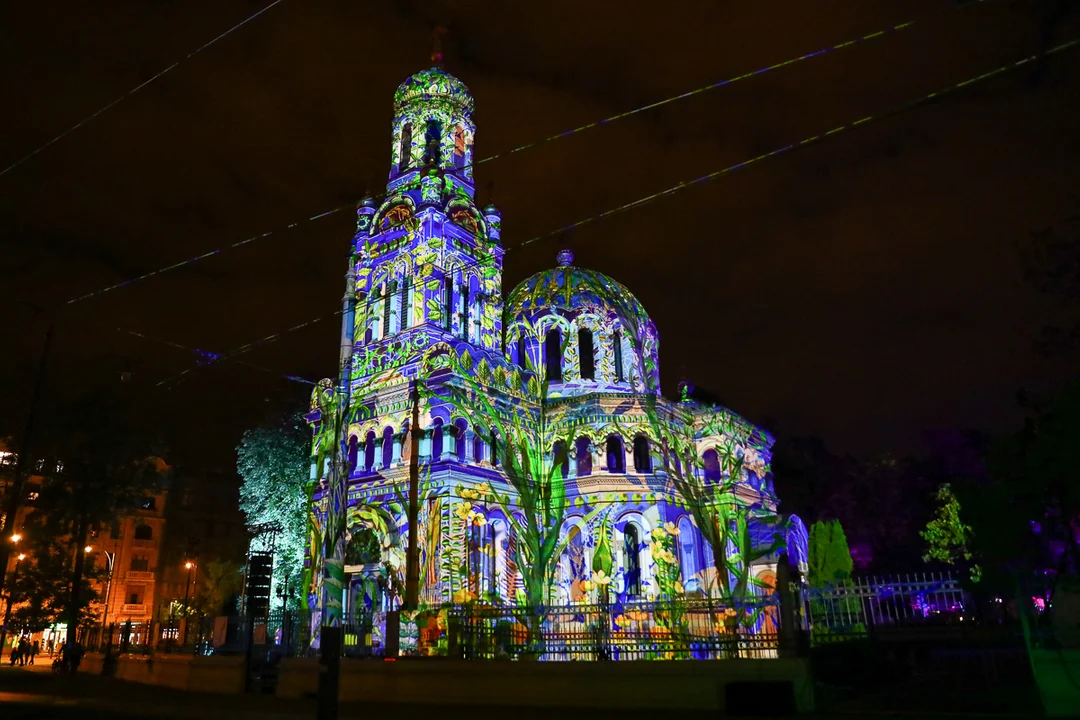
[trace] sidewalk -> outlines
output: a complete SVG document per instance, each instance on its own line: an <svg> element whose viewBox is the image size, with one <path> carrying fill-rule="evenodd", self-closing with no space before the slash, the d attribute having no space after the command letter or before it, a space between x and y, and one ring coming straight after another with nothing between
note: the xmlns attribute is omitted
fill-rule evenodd
<svg viewBox="0 0 1080 720"><path fill-rule="evenodd" d="M33 668L12 667L0 666L0 718L17 718L198 718L202 720L290 720L315 717L316 705L313 700L282 699L271 695L253 694L234 695L195 693L81 673L71 678ZM638 713L626 710L599 710L573 706L573 698L567 698L567 708L510 708L487 706L453 706L425 703L391 705L377 702L341 704L339 720L369 720L374 717L437 717L441 720L469 719L504 714L517 720L549 720L553 717L588 716L589 720L623 720ZM817 714L798 718L889 718L893 720L957 720L964 717L1012 720L1022 716L924 712L914 713L892 712L885 707L869 713L865 708L842 713Z"/></svg>

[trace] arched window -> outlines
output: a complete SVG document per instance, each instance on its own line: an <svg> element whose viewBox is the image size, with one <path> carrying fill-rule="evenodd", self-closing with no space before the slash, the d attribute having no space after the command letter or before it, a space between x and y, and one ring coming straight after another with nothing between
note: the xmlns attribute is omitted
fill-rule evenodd
<svg viewBox="0 0 1080 720"><path fill-rule="evenodd" d="M443 328L447 331L452 331L452 326L453 310L454 306L453 301L453 277L451 272L448 272L443 279L441 291L442 295L441 306L443 309Z"/></svg>
<svg viewBox="0 0 1080 720"><path fill-rule="evenodd" d="M140 524L135 527L134 535L134 539L139 540L146 540L148 541L153 539L153 528L147 524Z"/></svg>
<svg viewBox="0 0 1080 720"><path fill-rule="evenodd" d="M460 284L459 301L460 305L459 316L459 324L460 336L464 339L468 339L469 334L470 291L468 278L463 275Z"/></svg>
<svg viewBox="0 0 1080 720"><path fill-rule="evenodd" d="M399 169L403 171L411 165L412 157L412 123L406 122L403 126L401 136L401 142L399 150Z"/></svg>
<svg viewBox="0 0 1080 720"><path fill-rule="evenodd" d="M523 370L527 369L525 336L524 333L519 333L516 346L516 364Z"/></svg>
<svg viewBox="0 0 1080 720"><path fill-rule="evenodd" d="M490 443L491 453L490 460L492 465L497 467L499 465L500 449L500 445L498 432L493 428L490 435Z"/></svg>
<svg viewBox="0 0 1080 720"><path fill-rule="evenodd" d="M579 526L574 525L568 530L561 564L563 575L562 582L569 596L565 598L570 602L583 602L586 598L586 593L582 584L589 579L590 573L587 563L587 556L585 540Z"/></svg>
<svg viewBox="0 0 1080 720"><path fill-rule="evenodd" d="M606 445L608 471L612 473L621 473L625 472L625 457L621 438L613 435L608 437Z"/></svg>
<svg viewBox="0 0 1080 720"><path fill-rule="evenodd" d="M459 125L454 127L454 167L461 168L465 166L466 149L465 130L463 126Z"/></svg>
<svg viewBox="0 0 1080 720"><path fill-rule="evenodd" d="M494 538L493 548L495 561L494 561L497 597L504 600L511 598L510 584L511 582L508 578L508 536L506 524L501 520L490 521Z"/></svg>
<svg viewBox="0 0 1080 720"><path fill-rule="evenodd" d="M684 516L678 522L678 540L683 584L687 591L693 591L699 588L690 586L692 582L696 585L695 576L701 569L697 551L695 530L689 518Z"/></svg>
<svg viewBox="0 0 1080 720"><path fill-rule="evenodd" d="M592 332L587 329L580 329L578 333L579 355L579 363L580 375L582 379L592 380L595 376L595 351Z"/></svg>
<svg viewBox="0 0 1080 720"><path fill-rule="evenodd" d="M358 437L354 435L349 438L347 458L348 470L350 474L356 470L358 460L359 444Z"/></svg>
<svg viewBox="0 0 1080 720"><path fill-rule="evenodd" d="M466 436L468 428L468 424L465 419L459 418L454 422L455 432L455 453L459 462L466 463Z"/></svg>
<svg viewBox="0 0 1080 720"><path fill-rule="evenodd" d="M474 462L479 463L484 459L485 455L484 449L485 445L483 429L478 428L474 431L472 452Z"/></svg>
<svg viewBox="0 0 1080 720"><path fill-rule="evenodd" d="M436 461L441 460L443 451L443 422L441 418L435 418L432 429L431 440L431 457L432 461Z"/></svg>
<svg viewBox="0 0 1080 720"><path fill-rule="evenodd" d="M561 333L558 328L552 328L547 333L545 339L545 368L547 381L552 382L562 382L562 360Z"/></svg>
<svg viewBox="0 0 1080 720"><path fill-rule="evenodd" d="M581 437L576 440L577 477L590 476L592 468L592 461L591 442L589 438L585 437Z"/></svg>
<svg viewBox="0 0 1080 720"><path fill-rule="evenodd" d="M391 321L392 311L393 297L396 292L397 285L396 281L391 281L386 284L385 296L383 300L383 316L382 320L383 328L383 338L389 337L392 333Z"/></svg>
<svg viewBox="0 0 1080 720"><path fill-rule="evenodd" d="M369 473L373 472L375 461L375 449L376 437L374 431L369 431L366 437L365 445L364 466L365 472Z"/></svg>
<svg viewBox="0 0 1080 720"><path fill-rule="evenodd" d="M469 281L469 298L471 305L469 311L470 322L469 331L465 338L476 345L481 345L483 329L482 320L484 316L484 299L481 289L480 281L474 276L470 276Z"/></svg>
<svg viewBox="0 0 1080 720"><path fill-rule="evenodd" d="M346 547L345 554L345 565L349 566L375 564L381 561L381 551L379 539L373 529L362 527L354 531Z"/></svg>
<svg viewBox="0 0 1080 720"><path fill-rule="evenodd" d="M393 431L392 427L388 426L383 430L382 445L382 468L386 469L390 468L393 461Z"/></svg>
<svg viewBox="0 0 1080 720"><path fill-rule="evenodd" d="M400 433L401 438L401 442L399 460L405 466L409 465L413 449L412 435L410 431L410 421L405 421L402 425Z"/></svg>
<svg viewBox="0 0 1080 720"><path fill-rule="evenodd" d="M364 336L364 344L370 344L373 338L373 330L371 325L369 325L366 330Z"/></svg>
<svg viewBox="0 0 1080 720"><path fill-rule="evenodd" d="M442 123L436 119L428 119L426 124L425 147L425 155L424 160L425 164L435 164L440 162L440 156L442 133Z"/></svg>
<svg viewBox="0 0 1080 720"><path fill-rule="evenodd" d="M398 315L400 320L400 329L404 330L411 327L411 320L410 316L411 304L411 277L405 276L402 281Z"/></svg>
<svg viewBox="0 0 1080 720"><path fill-rule="evenodd" d="M570 471L570 463L569 454L567 450L566 445L563 441L559 441L554 444L553 451L553 459L554 467L560 468L561 478L565 479L569 477Z"/></svg>
<svg viewBox="0 0 1080 720"><path fill-rule="evenodd" d="M623 354L622 347L622 340L621 331L615 330L613 334L613 350L616 379L616 382L624 382Z"/></svg>
<svg viewBox="0 0 1080 720"><path fill-rule="evenodd" d="M640 435L634 438L633 447L633 452L635 471L639 473L648 473L652 472L650 449L649 442L646 437Z"/></svg>
<svg viewBox="0 0 1080 720"><path fill-rule="evenodd" d="M719 482L722 478L722 475L717 450L710 448L703 453L704 474L707 481Z"/></svg>
<svg viewBox="0 0 1080 720"><path fill-rule="evenodd" d="M624 530L624 549L625 563L624 570L625 594L629 597L636 597L640 595L641 589L640 537L639 531L636 525L628 522Z"/></svg>

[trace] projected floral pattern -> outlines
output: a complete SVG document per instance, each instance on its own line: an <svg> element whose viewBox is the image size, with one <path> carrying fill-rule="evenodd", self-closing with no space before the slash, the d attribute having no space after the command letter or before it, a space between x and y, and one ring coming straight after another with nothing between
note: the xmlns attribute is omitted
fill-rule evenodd
<svg viewBox="0 0 1080 720"><path fill-rule="evenodd" d="M364 608L385 611L405 603L410 517L415 517L420 605L410 610L418 647L444 630L445 615L415 616L449 604L605 604L770 592L754 579L771 573L792 527L777 516L770 467L772 436L729 410L695 403L687 390L680 402L660 396L658 331L630 290L602 273L576 266L569 251L559 252L557 267L532 275L504 296L502 290L501 216L496 208L475 206L472 183L473 101L463 83L436 67L407 80L395 95L390 182L385 202L359 205L342 330L345 384L323 381L313 398L312 540L307 560L312 602L337 615ZM379 538L379 562L348 567L336 556L356 533L371 531ZM416 508L408 500L414 438L420 488ZM679 631L680 615L670 610L660 622L667 632ZM540 615L523 620L518 631L535 638ZM750 613L735 612L733 623L759 623ZM629 611L620 622L637 622Z"/></svg>

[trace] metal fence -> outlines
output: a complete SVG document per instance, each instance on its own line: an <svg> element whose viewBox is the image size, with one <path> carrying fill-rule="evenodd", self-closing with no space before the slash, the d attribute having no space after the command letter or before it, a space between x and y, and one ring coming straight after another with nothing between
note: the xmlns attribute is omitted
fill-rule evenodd
<svg viewBox="0 0 1080 720"><path fill-rule="evenodd" d="M779 607L774 598L754 598L752 603L736 609L705 601L623 603L619 605L578 605L538 608L503 606L454 607L443 616L428 618L427 632L419 630L418 654L444 654L443 649L431 642L446 639L445 655L470 659L535 659L549 661L607 660L759 658L776 657L779 649Z"/></svg>
<svg viewBox="0 0 1080 720"><path fill-rule="evenodd" d="M956 623L963 621L967 601L960 582L947 573L918 573L891 577L870 577L854 578L823 587L802 589L803 630L809 631L812 642L816 644L862 636L881 629Z"/></svg>
<svg viewBox="0 0 1080 720"><path fill-rule="evenodd" d="M800 632L813 646L863 637L885 629L958 622L966 609L965 595L958 581L948 574L927 573L886 578L865 577L817 588L802 587L792 594L795 624L790 633L781 633L780 593L747 597L745 602L733 605L710 599L532 607L521 605L453 605L410 613L358 612L343 618L343 655L350 657L410 656L473 659L531 659L551 661L772 658L780 653L782 636L794 645ZM205 654L249 654L254 663L275 664L280 657L314 656L319 651L311 613L277 610L262 618L225 617L193 619L185 633L175 628L161 628L150 642L154 651ZM146 651L150 633L136 636L116 626L111 645L122 652Z"/></svg>

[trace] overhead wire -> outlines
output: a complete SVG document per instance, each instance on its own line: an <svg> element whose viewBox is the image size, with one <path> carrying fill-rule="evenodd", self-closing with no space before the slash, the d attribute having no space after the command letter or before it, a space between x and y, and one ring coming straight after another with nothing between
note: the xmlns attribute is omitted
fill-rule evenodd
<svg viewBox="0 0 1080 720"><path fill-rule="evenodd" d="M160 71L153 76L93 113L10 165L0 172L0 178L37 155L63 138L87 124L113 107L137 93L194 56L250 22L285 0L275 0L222 33Z"/></svg>
<svg viewBox="0 0 1080 720"><path fill-rule="evenodd" d="M561 139L629 117L773 71L912 28L921 20L911 20L889 26L871 33L826 47L660 100L521 145L468 164L458 170L469 170L492 161L542 146L554 141ZM357 202L350 202L290 223L280 228L252 236L231 244L225 245L163 267L69 299L61 306L69 306L178 269L271 236L277 233L283 233L307 223L331 216L348 209L355 209ZM988 3L993 0L973 0L973 2L951 8L947 12L960 8ZM373 197L378 200L387 197L384 192Z"/></svg>
<svg viewBox="0 0 1080 720"><path fill-rule="evenodd" d="M121 328L117 328L117 332L191 353L203 358L205 362L200 362L199 367L217 362L221 358L221 354L189 346L170 340L152 336L133 330ZM315 383L300 376L288 375L282 375L279 371L238 359L238 364L273 375L283 377L287 380L313 386Z"/></svg>
<svg viewBox="0 0 1080 720"><path fill-rule="evenodd" d="M747 160L672 186L666 189L596 214L549 232L534 237L510 247L506 251L527 245L641 206L769 159L811 146L823 140L885 119L937 100L957 91L1017 69L1032 63L1080 46L1080 39L1074 39L983 73L914 99L885 112L865 116L854 121L777 148ZM226 352L216 362L224 362L270 342L275 342L287 334L342 314L344 309L337 310L274 333ZM156 386L167 385L185 376L197 368L191 368L160 383ZM366 297L367 302L387 299L395 293L386 293L372 297ZM481 262L471 262L454 270L458 270L480 266Z"/></svg>

